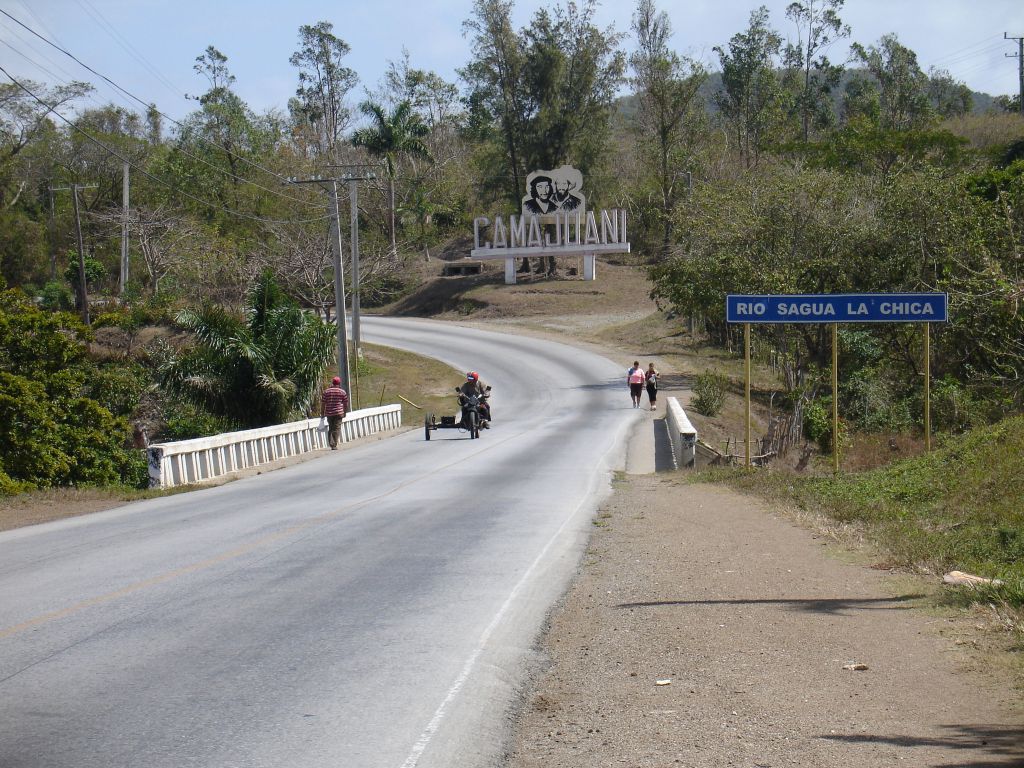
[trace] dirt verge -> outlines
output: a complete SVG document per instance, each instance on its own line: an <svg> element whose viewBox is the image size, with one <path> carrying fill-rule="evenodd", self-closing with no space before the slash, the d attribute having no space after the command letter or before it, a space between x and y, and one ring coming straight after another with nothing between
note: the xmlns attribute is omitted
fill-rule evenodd
<svg viewBox="0 0 1024 768"><path fill-rule="evenodd" d="M912 766L1018 766L1024 764L1024 735L1017 696L993 679L966 674L972 652L961 621L912 610L923 598L921 591L882 572L842 562L823 539L776 516L758 502L719 486L681 484L667 475L625 478L598 516L581 574L552 618L541 649L550 662L527 695L513 738L507 768L622 766L842 766L852 768Z"/></svg>

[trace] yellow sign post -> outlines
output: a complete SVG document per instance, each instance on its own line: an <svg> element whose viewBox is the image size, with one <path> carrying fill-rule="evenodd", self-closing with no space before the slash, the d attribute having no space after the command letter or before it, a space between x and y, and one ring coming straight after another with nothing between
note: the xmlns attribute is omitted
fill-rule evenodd
<svg viewBox="0 0 1024 768"><path fill-rule="evenodd" d="M838 404L838 323L832 323L832 413L833 429L832 433L833 461L833 468L835 475L840 472L840 446Z"/></svg>
<svg viewBox="0 0 1024 768"><path fill-rule="evenodd" d="M750 338L750 323L744 323L744 330L745 360L745 462L747 467L751 467L751 453L750 449L751 437L751 361Z"/></svg>
<svg viewBox="0 0 1024 768"><path fill-rule="evenodd" d="M930 407L930 323L924 323L924 347L925 369L924 373L925 377L924 384L924 415L925 445L927 453L931 451L931 430Z"/></svg>

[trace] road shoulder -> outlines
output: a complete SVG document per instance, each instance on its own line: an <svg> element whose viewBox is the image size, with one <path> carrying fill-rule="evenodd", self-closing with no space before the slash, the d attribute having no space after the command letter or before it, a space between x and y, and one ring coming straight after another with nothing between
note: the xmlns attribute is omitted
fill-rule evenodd
<svg viewBox="0 0 1024 768"><path fill-rule="evenodd" d="M825 540L775 515L764 504L723 487L686 484L665 474L620 478L614 496L600 509L579 577L553 616L541 650L550 662L526 697L510 746L508 768L617 766L888 766L1012 766L1024 762L1024 735L1012 692L964 671L970 650L956 643L955 627L946 620L913 608L918 595L887 574L837 559Z"/></svg>

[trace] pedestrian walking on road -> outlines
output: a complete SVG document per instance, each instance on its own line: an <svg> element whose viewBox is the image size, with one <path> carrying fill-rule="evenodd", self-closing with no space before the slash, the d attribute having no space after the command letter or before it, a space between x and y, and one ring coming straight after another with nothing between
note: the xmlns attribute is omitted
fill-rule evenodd
<svg viewBox="0 0 1024 768"><path fill-rule="evenodd" d="M332 381L332 385L323 392L321 402L321 418L326 417L328 424L328 442L331 450L336 450L340 441L341 424L347 412L349 404L348 394L342 389L340 377L335 376Z"/></svg>
<svg viewBox="0 0 1024 768"><path fill-rule="evenodd" d="M648 395L651 411L657 410L657 390L659 373L655 368L653 363L650 363L645 375L646 377L646 390Z"/></svg>
<svg viewBox="0 0 1024 768"><path fill-rule="evenodd" d="M633 366L627 371L627 381L629 386L632 403L634 408L639 408L645 381L645 374L638 361L634 361Z"/></svg>

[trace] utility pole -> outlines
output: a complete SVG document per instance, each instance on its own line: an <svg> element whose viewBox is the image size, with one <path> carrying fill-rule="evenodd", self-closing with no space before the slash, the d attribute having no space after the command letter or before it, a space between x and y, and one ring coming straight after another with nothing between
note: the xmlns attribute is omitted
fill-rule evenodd
<svg viewBox="0 0 1024 768"><path fill-rule="evenodd" d="M1024 36L1016 37L1010 36L1004 32L1004 39L1011 40L1016 40L1018 44L1018 52L1015 54L1004 54L1009 58L1016 58L1018 61L1019 87L1019 91L1018 95L1019 101L1018 105L1020 114L1024 117Z"/></svg>
<svg viewBox="0 0 1024 768"><path fill-rule="evenodd" d="M330 168L345 169L338 179L348 181L350 202L350 244L352 268L352 290L353 344L357 360L362 360L360 320L360 277L359 254L358 211L358 182L375 179L377 175L371 171L364 171L358 170L367 167L362 165L329 165Z"/></svg>
<svg viewBox="0 0 1024 768"><path fill-rule="evenodd" d="M337 328L337 337L339 372L343 387L350 397L354 397L350 384L347 341L345 290L337 192L337 179L315 177L308 179L289 178L287 183L298 184L315 184L325 188L329 197L328 210L331 220L331 238L334 255L335 320Z"/></svg>
<svg viewBox="0 0 1024 768"><path fill-rule="evenodd" d="M50 280L54 282L57 278L57 246L56 231L54 190L51 187L48 188L49 202L49 220L48 227L50 243Z"/></svg>
<svg viewBox="0 0 1024 768"><path fill-rule="evenodd" d="M73 182L70 186L60 187L51 187L49 191L71 191L73 196L73 204L75 216L76 235L79 265L79 288L78 292L81 305L80 309L83 321L86 325L90 324L84 250L84 243L81 229L78 193L79 189L96 188L97 184L81 185Z"/></svg>
<svg viewBox="0 0 1024 768"><path fill-rule="evenodd" d="M121 234L121 262L119 288L122 297L125 291L129 277L128 235L129 229L129 178L130 166L129 162L123 162L123 192Z"/></svg>

